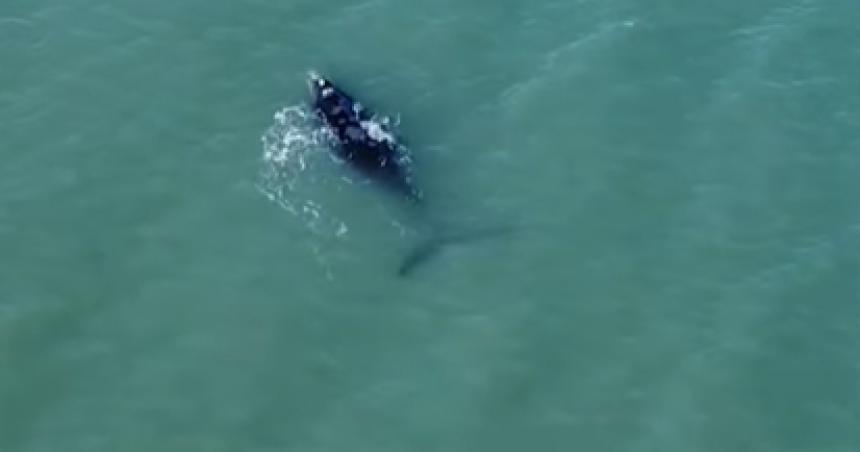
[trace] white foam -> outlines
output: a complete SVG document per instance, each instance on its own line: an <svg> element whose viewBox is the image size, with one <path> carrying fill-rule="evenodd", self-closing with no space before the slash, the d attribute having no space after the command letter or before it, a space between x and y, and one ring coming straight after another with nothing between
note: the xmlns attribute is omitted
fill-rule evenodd
<svg viewBox="0 0 860 452"><path fill-rule="evenodd" d="M314 197L315 188L327 182L324 176L325 172L314 171L316 162L331 155L326 151L331 139L331 132L316 123L314 114L303 106L288 106L274 113L273 122L261 137L262 145L262 166L257 188L267 199L275 203L291 214L297 216L309 230L318 235L336 238L344 237L348 229L344 222L329 213Z"/></svg>

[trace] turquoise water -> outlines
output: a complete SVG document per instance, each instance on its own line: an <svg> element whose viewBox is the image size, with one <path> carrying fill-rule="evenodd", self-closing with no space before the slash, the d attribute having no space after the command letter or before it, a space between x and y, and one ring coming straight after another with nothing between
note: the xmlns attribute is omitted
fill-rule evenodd
<svg viewBox="0 0 860 452"><path fill-rule="evenodd" d="M841 0L677 1L261 1L3 0L0 17L0 451L660 451L788 451L843 452L860 450L860 89L860 4ZM398 263L422 238L410 208L368 185L328 158L307 116L304 74L311 68L328 74L371 107L401 120L398 130L409 144L433 220L468 227L514 225L516 234L449 247L406 279L395 276Z"/></svg>

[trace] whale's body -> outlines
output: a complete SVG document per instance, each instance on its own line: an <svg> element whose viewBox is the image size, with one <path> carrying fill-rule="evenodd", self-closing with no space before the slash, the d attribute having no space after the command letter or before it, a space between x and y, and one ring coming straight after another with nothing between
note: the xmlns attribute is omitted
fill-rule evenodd
<svg viewBox="0 0 860 452"><path fill-rule="evenodd" d="M379 182L384 186L400 193L412 200L419 200L421 196L420 192L412 183L410 161L398 139L382 124L373 120L373 115L351 96L327 79L315 73L310 73L308 82L313 98L313 107L315 112L336 137L337 141L334 151L338 157L344 160L370 178Z"/></svg>
<svg viewBox="0 0 860 452"><path fill-rule="evenodd" d="M420 201L423 194L412 184L411 161L401 143L383 124L373 120L373 115L352 97L328 79L311 72L307 81L313 98L313 108L316 114L337 139L332 152L371 179L413 201ZM476 241L482 239L509 235L516 230L510 227L496 227L454 231L430 220L426 215L427 211L423 208L416 211L427 227L431 227L429 235L405 257L398 270L398 275L407 276L430 260L448 246Z"/></svg>

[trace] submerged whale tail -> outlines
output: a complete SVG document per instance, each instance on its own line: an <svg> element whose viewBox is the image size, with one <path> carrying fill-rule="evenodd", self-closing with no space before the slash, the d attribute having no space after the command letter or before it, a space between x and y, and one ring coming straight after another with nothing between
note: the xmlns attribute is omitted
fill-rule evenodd
<svg viewBox="0 0 860 452"><path fill-rule="evenodd" d="M512 226L494 226L468 231L464 231L453 233L446 233L436 234L432 237L425 240L413 249L402 261L398 271L398 276L402 277L406 277L410 275L419 267L425 264L433 258L439 255L445 248L453 245L462 244L507 236L515 233L519 230Z"/></svg>

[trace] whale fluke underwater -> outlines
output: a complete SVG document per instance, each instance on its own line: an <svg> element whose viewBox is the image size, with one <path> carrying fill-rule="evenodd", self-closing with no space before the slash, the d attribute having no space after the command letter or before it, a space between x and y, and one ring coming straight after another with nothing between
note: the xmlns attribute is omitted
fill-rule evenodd
<svg viewBox="0 0 860 452"><path fill-rule="evenodd" d="M385 123L377 121L373 113L354 98L327 78L314 71L309 71L307 81L312 97L312 108L324 127L328 128L336 139L331 150L339 158L379 185L401 195L414 204L423 205L424 195L413 183L412 161L405 147ZM437 224L433 228L433 233L409 253L398 268L397 274L402 277L410 275L419 267L438 255L446 246L508 235L517 231L512 227L491 227L467 231L451 232ZM426 214L426 209L421 208L422 216Z"/></svg>

